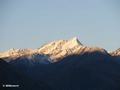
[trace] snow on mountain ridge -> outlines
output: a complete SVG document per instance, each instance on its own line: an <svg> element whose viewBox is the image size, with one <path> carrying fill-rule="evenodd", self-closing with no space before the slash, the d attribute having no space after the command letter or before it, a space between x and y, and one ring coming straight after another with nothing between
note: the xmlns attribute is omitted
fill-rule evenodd
<svg viewBox="0 0 120 90"><path fill-rule="evenodd" d="M71 54L75 52L73 51L75 51L79 48L77 47L81 47L82 45L76 37L73 38L69 40L57 40L50 43L44 45L38 49L39 52L44 54L48 54L51 55L51 59L57 59ZM75 48L76 47L78 48Z"/></svg>
<svg viewBox="0 0 120 90"><path fill-rule="evenodd" d="M83 46L81 42L76 38L78 37L73 37L73 38L68 41L70 41L81 45L82 46Z"/></svg>
<svg viewBox="0 0 120 90"><path fill-rule="evenodd" d="M109 54L111 54L113 56L120 56L120 48L118 48L118 49L114 51L110 51Z"/></svg>
<svg viewBox="0 0 120 90"><path fill-rule="evenodd" d="M13 48L5 52L1 53L0 52L0 57L4 57L15 56L21 56L33 53L35 52L35 50L29 49L15 49Z"/></svg>
<svg viewBox="0 0 120 90"><path fill-rule="evenodd" d="M55 50L63 50L67 49L72 48L77 45L81 45L82 47L82 45L76 37L73 38L69 40L57 40L55 41L44 45L37 49L41 52L44 52L46 54L50 53L50 51Z"/></svg>
<svg viewBox="0 0 120 90"><path fill-rule="evenodd" d="M114 60L120 64L120 48L116 49L118 50L108 52L113 58Z"/></svg>
<svg viewBox="0 0 120 90"><path fill-rule="evenodd" d="M47 59L52 62L51 60L53 60L53 62L59 58L61 58L69 55L72 54L82 47L82 45L76 37L71 38L73 39L67 40L57 40L49 43L42 46L36 50L30 49L15 49L13 48L3 53L0 53L0 58L4 58L8 59L5 61L15 60L17 58L21 57L25 57L32 60L37 59L41 57L41 58L46 60ZM40 56L42 55L43 57ZM45 56L48 55L50 56ZM43 58L44 57L46 58Z"/></svg>
<svg viewBox="0 0 120 90"><path fill-rule="evenodd" d="M42 46L36 50L30 49L10 49L10 50L0 54L0 56L1 58L8 57L7 59L10 60L12 59L13 60L19 57L25 57L29 59L34 60L36 59L38 62L42 62L38 60L40 60L40 57L42 61L43 59L46 63L47 58L49 62L55 62L62 58L68 56L68 55L77 54L75 53L80 52L82 54L86 52L91 52L99 50L101 52L107 52L103 50L105 49L103 49L98 47L93 46L91 47L83 46L81 42L75 37L71 38L73 39L65 40L57 40L49 43Z"/></svg>

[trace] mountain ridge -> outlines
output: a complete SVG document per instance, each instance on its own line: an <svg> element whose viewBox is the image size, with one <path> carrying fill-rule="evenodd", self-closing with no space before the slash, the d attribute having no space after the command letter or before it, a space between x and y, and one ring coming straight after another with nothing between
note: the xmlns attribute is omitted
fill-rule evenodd
<svg viewBox="0 0 120 90"><path fill-rule="evenodd" d="M95 46L91 46L87 47L88 46L83 46L83 44L76 38L78 37L74 37L68 40L58 40L45 44L39 48L37 49L14 49L14 48L2 53L0 53L0 58L2 58L6 61L8 62L12 60L14 60L21 57L21 58L25 57L29 60L33 60L37 59L38 62L42 62L43 59L44 64L46 64L46 60L48 60L47 65L49 61L50 64L51 63L57 62L59 60L65 57L73 54L77 54L79 51L79 54L82 54L86 52L90 53L94 51L99 51L104 53L108 53L112 56L114 56L118 54L113 54L113 52L111 53L112 52L108 52L104 49L100 47ZM120 50L115 51L119 53L120 51Z"/></svg>
<svg viewBox="0 0 120 90"><path fill-rule="evenodd" d="M4 61L6 61L10 64L23 71L29 75L37 80L41 81L51 86L57 90L120 90L120 65L118 61L120 61L119 57L118 59L120 49L116 49L118 50L112 52L108 52L104 49L100 47L95 46L91 46L87 47L88 46L83 46L75 36L74 38L73 38L69 40L57 40L50 43L46 44L35 50L28 49L20 50L11 49L9 53L10 53L9 57L3 57ZM14 51L17 52L17 54L14 54Z"/></svg>

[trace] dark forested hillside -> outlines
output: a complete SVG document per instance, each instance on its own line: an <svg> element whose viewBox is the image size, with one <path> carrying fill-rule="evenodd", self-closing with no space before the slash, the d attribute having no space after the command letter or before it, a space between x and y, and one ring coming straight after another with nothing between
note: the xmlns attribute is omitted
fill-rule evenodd
<svg viewBox="0 0 120 90"><path fill-rule="evenodd" d="M11 65L5 62L4 60L0 59L0 90L10 90L8 89L12 90L10 89L15 90L52 90L50 86L46 85L46 84L41 82L37 80L35 80L18 69L17 69ZM13 87L15 88L9 87L3 87L3 85L19 85L19 87Z"/></svg>
<svg viewBox="0 0 120 90"><path fill-rule="evenodd" d="M65 58L47 67L48 68L43 70L45 71L41 72L33 73L33 77L37 76L39 77L35 78L43 81L54 87L57 90L120 90L120 65L113 60L111 59L110 55L106 54L103 54L98 52L94 52L90 54L86 53L82 55L72 55Z"/></svg>

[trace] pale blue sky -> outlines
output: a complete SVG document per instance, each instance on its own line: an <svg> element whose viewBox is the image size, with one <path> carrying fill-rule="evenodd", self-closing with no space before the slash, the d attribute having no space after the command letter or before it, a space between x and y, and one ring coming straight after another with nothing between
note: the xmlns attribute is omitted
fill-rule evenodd
<svg viewBox="0 0 120 90"><path fill-rule="evenodd" d="M42 45L58 39L69 39L75 36L76 36L83 45L88 46L98 46L103 48L107 50L115 50L120 47L120 1L118 0L0 0L0 43L0 52L4 52L12 48L18 49L16 48L29 48L36 49L38 48Z"/></svg>

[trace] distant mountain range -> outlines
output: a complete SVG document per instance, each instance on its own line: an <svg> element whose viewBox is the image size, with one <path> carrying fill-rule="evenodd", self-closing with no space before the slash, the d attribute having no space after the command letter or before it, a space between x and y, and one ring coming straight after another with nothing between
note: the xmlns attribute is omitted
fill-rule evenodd
<svg viewBox="0 0 120 90"><path fill-rule="evenodd" d="M0 54L0 58L19 69L20 69L26 73L30 76L37 80L43 81L44 82L51 86L56 90L120 90L120 48L115 51L108 52L104 49L96 46L92 46L88 47L83 45L76 37L71 38L73 39L67 40L57 40L50 43L46 44L35 50L29 49L11 49L5 52L1 53Z"/></svg>
<svg viewBox="0 0 120 90"><path fill-rule="evenodd" d="M31 49L14 49L14 48L2 53L0 53L0 58L2 58L6 61L8 62L12 61L16 59L24 59L26 60L25 63L29 64L26 66L30 67L35 65L33 64L37 62L43 64L47 64L56 62L61 59L65 57L73 54L77 54L78 52L76 51L79 51L81 55L86 52L91 53L89 52L98 51L105 53L109 53L111 56L116 57L116 61L119 62L120 56L120 49L119 49L115 51L108 52L104 49L99 47L94 46L86 47L88 46L83 46L81 42L75 37L71 38L73 39L67 40L57 40L50 43L46 44L35 50Z"/></svg>

